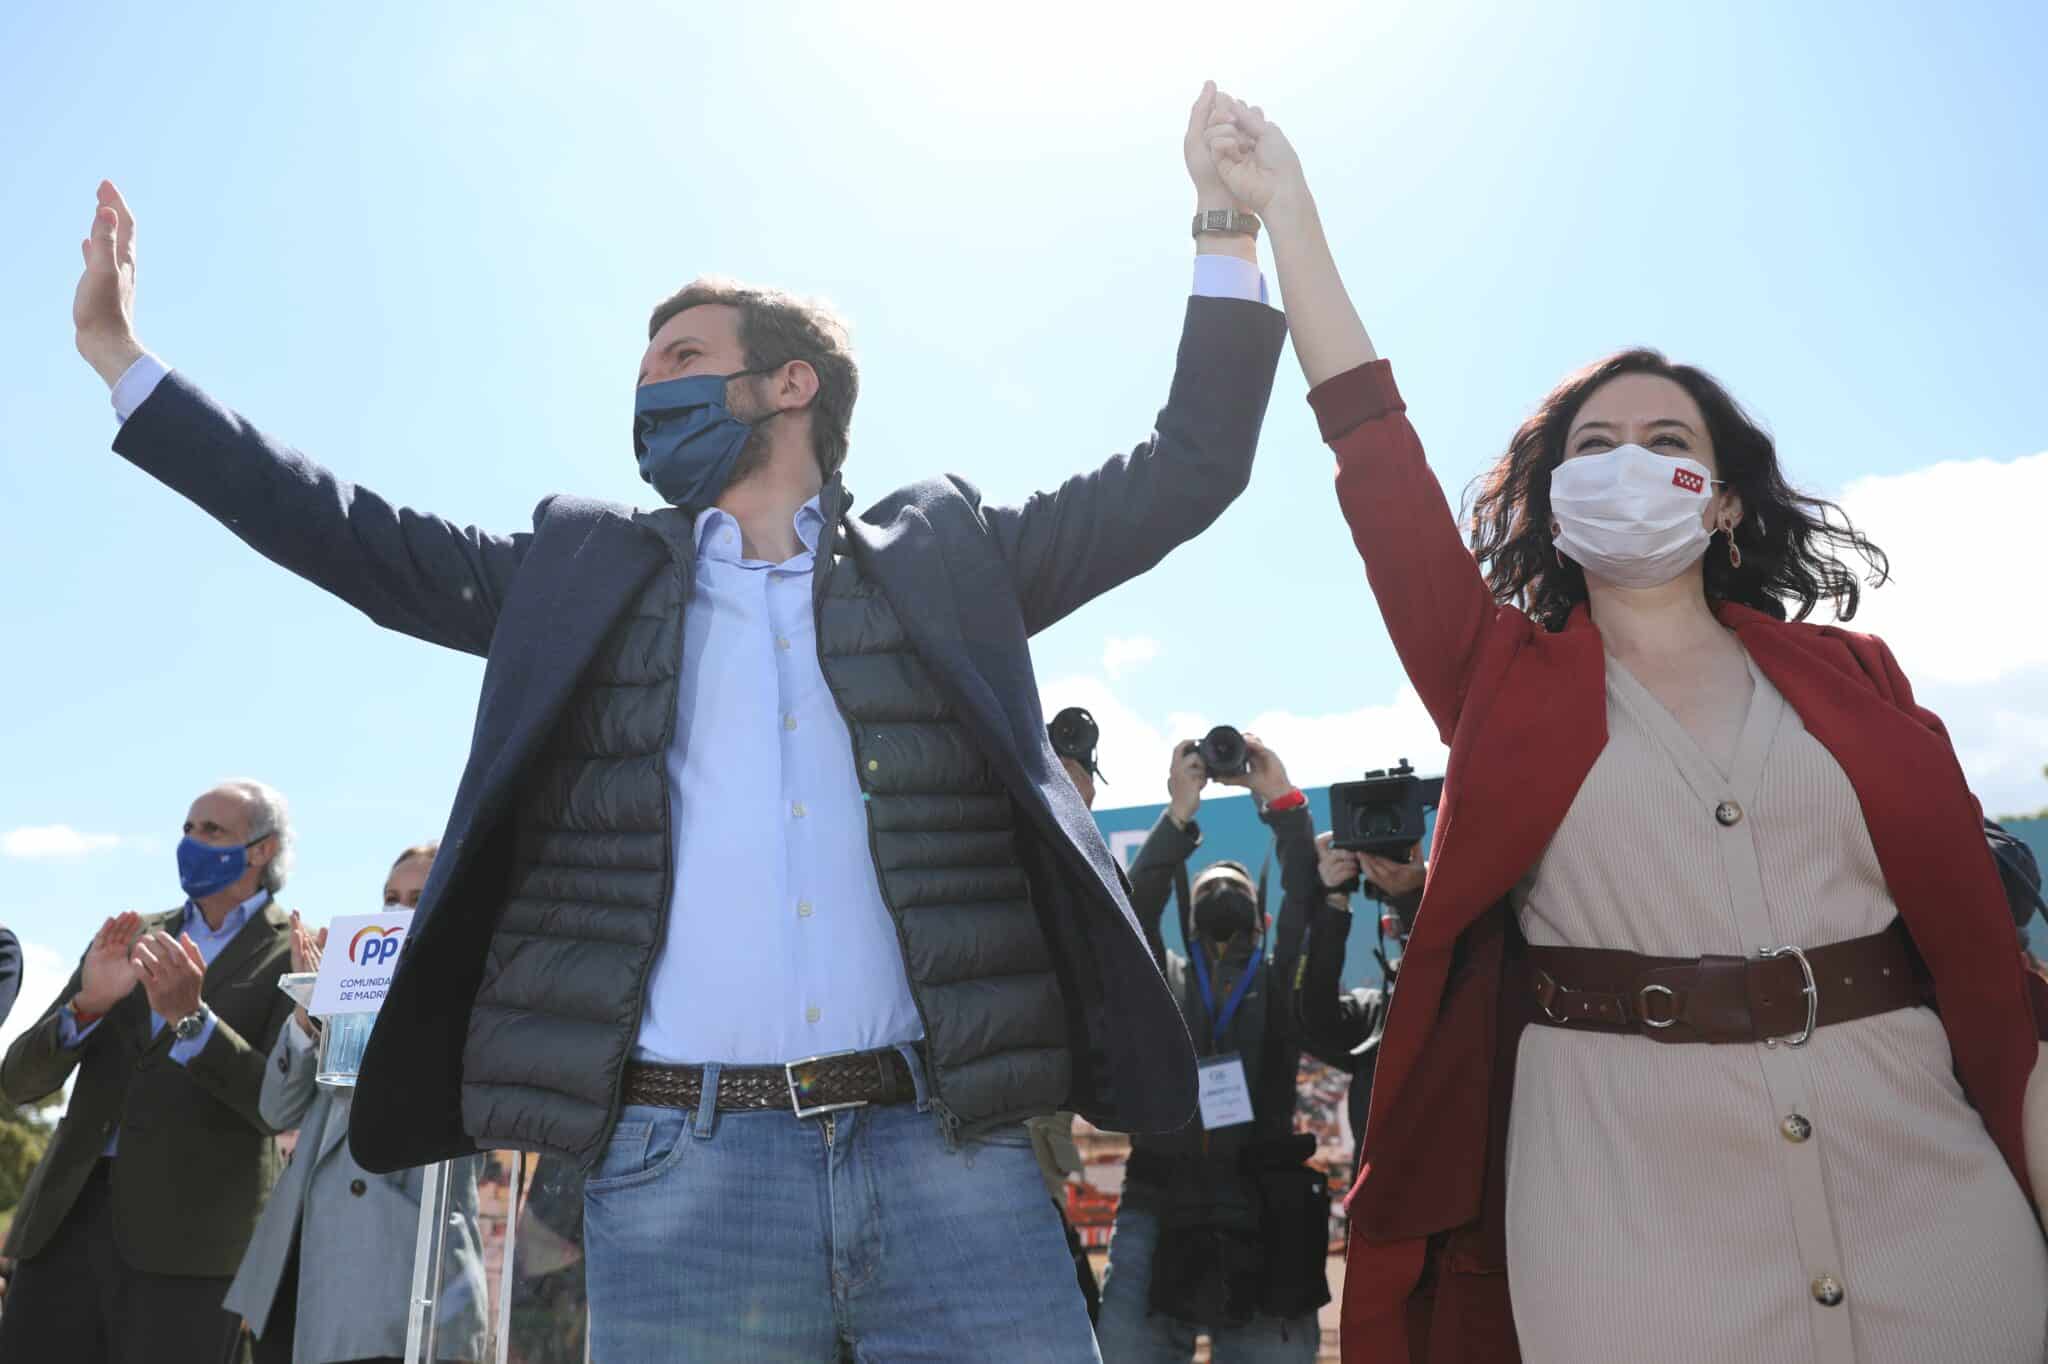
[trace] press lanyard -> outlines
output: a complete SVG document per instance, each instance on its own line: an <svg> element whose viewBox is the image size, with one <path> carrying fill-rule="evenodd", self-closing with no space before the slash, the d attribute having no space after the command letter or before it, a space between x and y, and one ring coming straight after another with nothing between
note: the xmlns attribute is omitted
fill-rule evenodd
<svg viewBox="0 0 2048 1364"><path fill-rule="evenodd" d="M1218 1015L1205 960L1206 953L1200 944L1193 944L1190 954L1203 1004L1211 1022L1211 1043L1218 1046L1242 1002L1263 960L1263 944L1256 948L1236 986Z"/></svg>

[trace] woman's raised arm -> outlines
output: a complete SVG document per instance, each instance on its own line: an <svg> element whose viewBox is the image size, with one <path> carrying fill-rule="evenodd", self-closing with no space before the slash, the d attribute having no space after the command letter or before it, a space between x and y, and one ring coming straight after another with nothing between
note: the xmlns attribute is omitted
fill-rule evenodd
<svg viewBox="0 0 2048 1364"><path fill-rule="evenodd" d="M1338 497L1393 643L1409 676L1448 744L1486 634L1499 609L1459 530L1455 515L1427 463L1386 363L1380 360L1342 281L1297 155L1282 131L1257 108L1218 99L1208 133L1209 146L1226 186L1266 221L1293 346L1307 379L1322 434L1338 458Z"/></svg>

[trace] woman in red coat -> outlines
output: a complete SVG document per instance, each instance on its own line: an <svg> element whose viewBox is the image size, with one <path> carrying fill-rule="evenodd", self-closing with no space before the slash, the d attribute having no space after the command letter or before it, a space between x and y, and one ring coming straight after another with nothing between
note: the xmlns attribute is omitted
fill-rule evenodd
<svg viewBox="0 0 2048 1364"><path fill-rule="evenodd" d="M1781 476L1771 441L1708 376L1649 351L1622 352L1564 381L1524 425L1479 491L1469 549L1338 276L1292 148L1257 111L1229 105L1210 129L1210 148L1234 193L1265 217L1311 404L1338 460L1337 494L1399 656L1452 751L1429 879L1385 1035L1352 1218L1342 1330L1347 1361L1794 1360L2032 1364L2048 1351L2048 1253L2030 1196L2048 1177L2048 1067L1998 877L1952 747L1878 639L1803 621L1823 601L1848 618L1860 591L1844 552L1883 574L1883 555Z"/></svg>

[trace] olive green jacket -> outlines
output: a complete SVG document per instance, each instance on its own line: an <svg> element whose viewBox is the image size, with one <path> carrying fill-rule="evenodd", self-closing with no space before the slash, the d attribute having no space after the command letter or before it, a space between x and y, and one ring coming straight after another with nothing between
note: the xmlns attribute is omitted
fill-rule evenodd
<svg viewBox="0 0 2048 1364"><path fill-rule="evenodd" d="M280 1166L272 1129L258 1107L266 1057L293 1007L275 983L289 968L289 916L272 901L253 914L206 970L201 996L218 1020L206 1046L184 1066L168 1058L173 1036L169 1027L152 1034L150 1008L140 986L118 1003L74 1049L59 1045L60 1011L82 986L78 970L36 1024L16 1040L0 1062L0 1096L17 1105L43 1098L78 1073L67 1111L25 1191L3 1248L6 1256L32 1261L48 1247L112 1136L119 1135L111 1173L115 1239L126 1263L157 1275L233 1276ZM143 931L177 928L183 909L145 919Z"/></svg>

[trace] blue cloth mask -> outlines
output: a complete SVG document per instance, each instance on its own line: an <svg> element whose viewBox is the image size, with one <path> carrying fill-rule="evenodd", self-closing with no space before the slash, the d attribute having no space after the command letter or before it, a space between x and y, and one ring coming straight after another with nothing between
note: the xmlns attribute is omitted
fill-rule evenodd
<svg viewBox="0 0 2048 1364"><path fill-rule="evenodd" d="M722 375L691 376L639 386L635 395L634 448L641 475L669 504L700 509L712 505L723 491L753 426L733 416L726 404L726 386L731 380L769 372L763 368Z"/></svg>
<svg viewBox="0 0 2048 1364"><path fill-rule="evenodd" d="M197 899L219 892L236 882L247 870L247 847L253 844L225 847L207 844L186 835L179 843L176 854L181 887L188 896Z"/></svg>

